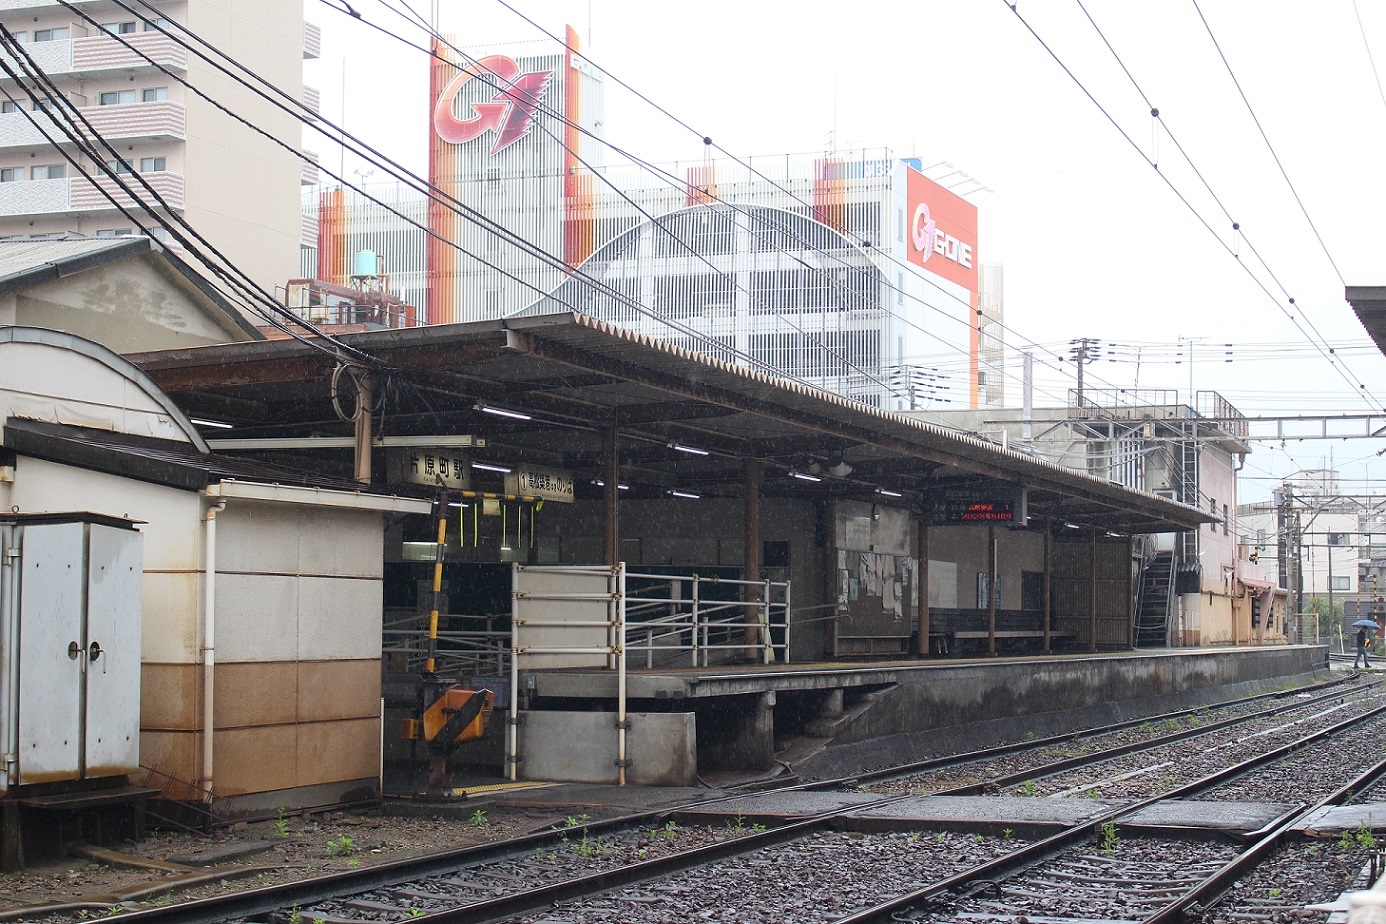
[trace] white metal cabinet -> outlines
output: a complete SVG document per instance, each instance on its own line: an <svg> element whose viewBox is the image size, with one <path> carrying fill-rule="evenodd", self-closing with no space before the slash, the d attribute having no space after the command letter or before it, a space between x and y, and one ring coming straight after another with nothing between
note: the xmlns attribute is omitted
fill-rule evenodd
<svg viewBox="0 0 1386 924"><path fill-rule="evenodd" d="M83 704L82 669L85 659L81 654L85 578L83 568L86 524L82 523L59 523L24 526L21 540L19 614L18 703L19 731L18 752L19 784L49 782L79 778Z"/></svg>
<svg viewBox="0 0 1386 924"><path fill-rule="evenodd" d="M129 774L138 768L141 662L142 545L140 532L91 524L89 528L85 650L86 656L86 719L83 772L87 777Z"/></svg>
<svg viewBox="0 0 1386 924"><path fill-rule="evenodd" d="M20 549L18 609L7 618L17 621L17 658L6 659L13 676L5 678L18 728L13 739L18 773L10 781L20 785L130 774L138 768L142 552L141 534L132 529L81 521L29 522L12 527L12 542Z"/></svg>

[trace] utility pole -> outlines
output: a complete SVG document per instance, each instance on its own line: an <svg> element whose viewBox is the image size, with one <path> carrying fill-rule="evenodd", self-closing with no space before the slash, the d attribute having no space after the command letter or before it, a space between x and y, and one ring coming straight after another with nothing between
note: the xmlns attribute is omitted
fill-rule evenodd
<svg viewBox="0 0 1386 924"><path fill-rule="evenodd" d="M1084 404L1084 368L1086 364L1096 358L1100 342L1095 338L1084 337L1070 341L1071 345L1069 351L1077 365L1076 381L1077 385L1077 405L1081 408Z"/></svg>

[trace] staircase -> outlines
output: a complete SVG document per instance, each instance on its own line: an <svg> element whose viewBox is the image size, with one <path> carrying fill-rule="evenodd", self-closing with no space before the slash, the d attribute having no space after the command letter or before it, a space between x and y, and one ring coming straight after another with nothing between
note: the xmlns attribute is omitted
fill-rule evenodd
<svg viewBox="0 0 1386 924"><path fill-rule="evenodd" d="M1146 564L1142 570L1139 605L1136 615L1135 636L1135 648L1167 647L1168 643L1168 632L1173 594L1173 551L1158 551Z"/></svg>

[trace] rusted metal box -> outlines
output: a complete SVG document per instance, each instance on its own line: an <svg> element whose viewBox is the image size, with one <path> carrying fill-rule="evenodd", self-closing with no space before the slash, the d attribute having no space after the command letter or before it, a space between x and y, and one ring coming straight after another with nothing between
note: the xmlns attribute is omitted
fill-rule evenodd
<svg viewBox="0 0 1386 924"><path fill-rule="evenodd" d="M131 524L114 518L85 514L0 517L0 727L5 765L0 784L7 793L15 787L123 776L139 770L142 536Z"/></svg>

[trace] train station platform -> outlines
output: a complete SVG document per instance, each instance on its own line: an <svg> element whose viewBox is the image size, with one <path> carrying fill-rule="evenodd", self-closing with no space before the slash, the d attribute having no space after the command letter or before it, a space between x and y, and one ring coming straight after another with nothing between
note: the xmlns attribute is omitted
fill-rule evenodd
<svg viewBox="0 0 1386 924"><path fill-rule="evenodd" d="M1327 648L1310 644L1227 648L1195 648L911 661L652 668L626 671L626 782L650 785L683 786L780 767L808 780L835 777L985 746L1001 741L1061 734L1075 727L1120 721L1219 702L1329 675ZM518 718L516 759L519 779L598 783L613 782L619 767L615 746L619 679L615 672L584 669L532 671L522 679L527 698Z"/></svg>

